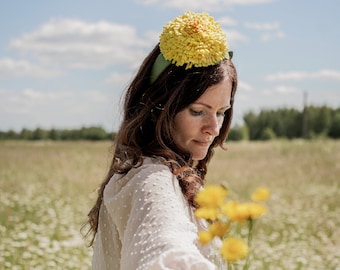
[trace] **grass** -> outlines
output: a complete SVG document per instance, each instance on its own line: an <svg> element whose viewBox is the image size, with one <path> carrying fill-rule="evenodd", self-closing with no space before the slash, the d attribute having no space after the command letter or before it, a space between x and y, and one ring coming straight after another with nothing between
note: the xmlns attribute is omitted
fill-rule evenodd
<svg viewBox="0 0 340 270"><path fill-rule="evenodd" d="M208 183L220 182L228 186L233 196L244 200L256 187L263 186L270 188L272 195L268 203L269 213L256 224L254 237L251 269L337 269L340 262L340 217L338 213L340 184L340 141L322 140L314 141L241 142L228 144L228 151L217 150L214 158L209 167ZM91 258L91 249L87 248L79 231L88 211L96 196L94 190L104 177L109 166L110 158L110 142L28 142L6 141L0 143L0 269L89 269Z"/></svg>

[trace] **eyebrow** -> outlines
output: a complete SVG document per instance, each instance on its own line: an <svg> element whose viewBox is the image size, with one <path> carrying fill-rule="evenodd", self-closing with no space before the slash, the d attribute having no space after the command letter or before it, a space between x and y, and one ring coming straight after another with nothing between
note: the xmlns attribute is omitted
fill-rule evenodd
<svg viewBox="0 0 340 270"><path fill-rule="evenodd" d="M212 106L209 105L201 102L195 102L192 104L201 105L207 107L208 109L212 109ZM222 107L218 110L224 110L222 109L227 110L231 108L231 105L227 105L227 106Z"/></svg>

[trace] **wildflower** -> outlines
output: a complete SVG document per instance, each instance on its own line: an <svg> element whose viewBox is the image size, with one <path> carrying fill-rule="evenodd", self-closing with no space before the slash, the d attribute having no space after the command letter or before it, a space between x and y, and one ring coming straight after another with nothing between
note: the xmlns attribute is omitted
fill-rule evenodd
<svg viewBox="0 0 340 270"><path fill-rule="evenodd" d="M211 186L206 186L204 189L200 190L195 198L195 202L201 207L205 207L212 208L220 207L223 203L227 194L227 190L223 186L213 185Z"/></svg>
<svg viewBox="0 0 340 270"><path fill-rule="evenodd" d="M223 241L222 246L220 250L222 256L228 263L232 263L238 260L240 260L244 258L248 255L249 250L247 244L241 239L236 238L232 237L228 237L230 238L227 238Z"/></svg>
<svg viewBox="0 0 340 270"><path fill-rule="evenodd" d="M235 201L229 201L223 205L222 208L223 213L227 216L230 221L237 222L241 223L245 221L249 218L249 214L247 209L245 206L245 205Z"/></svg>
<svg viewBox="0 0 340 270"><path fill-rule="evenodd" d="M197 218L201 218L212 221L217 219L221 218L221 214L218 208L202 207L201 207L197 209L196 208L195 215Z"/></svg>
<svg viewBox="0 0 340 270"><path fill-rule="evenodd" d="M226 40L226 36L218 22L214 21L214 18L205 13L196 13L189 11L176 18L163 27L163 31L160 37L160 49L165 59L179 66L186 65L186 70L193 66L200 67L204 67L217 64L218 63L228 56L228 49Z"/></svg>
<svg viewBox="0 0 340 270"><path fill-rule="evenodd" d="M249 214L249 216L251 219L255 219L265 214L267 211L266 207L265 207L262 205L254 203L248 203L247 206Z"/></svg>
<svg viewBox="0 0 340 270"><path fill-rule="evenodd" d="M224 214L228 217L229 220L241 223L250 219L255 219L265 214L266 212L266 208L262 205L255 203L241 203L233 201L229 201L222 206L222 210Z"/></svg>
<svg viewBox="0 0 340 270"><path fill-rule="evenodd" d="M225 234L229 231L230 227L231 226L227 223L219 221L217 221L210 225L209 230L210 231L212 235L217 236L221 238L225 236Z"/></svg>
<svg viewBox="0 0 340 270"><path fill-rule="evenodd" d="M209 231L199 231L198 234L198 240L201 244L205 245L209 243L213 238L213 236L211 232Z"/></svg>
<svg viewBox="0 0 340 270"><path fill-rule="evenodd" d="M256 189L254 193L251 196L252 200L255 202L267 201L270 195L270 191L266 188L260 188Z"/></svg>
<svg viewBox="0 0 340 270"><path fill-rule="evenodd" d="M265 214L267 210L265 206L256 201L266 201L269 196L269 191L264 188L260 188L255 191L252 197L253 202L241 202L230 200L227 196L227 191L223 186L211 185L199 191L195 198L198 207L195 211L195 216L206 220L210 223L207 231L200 231L198 234L198 239L200 243L205 245L210 243L215 237L220 239L222 243L221 247L219 248L220 254L223 259L228 266L228 269L232 269L232 264L239 260L246 259L243 269L249 269L250 261L249 253L251 248L253 233L254 220ZM242 231L243 225L248 226L247 235L246 237ZM233 237L239 233L240 238ZM247 243L242 238L247 238Z"/></svg>

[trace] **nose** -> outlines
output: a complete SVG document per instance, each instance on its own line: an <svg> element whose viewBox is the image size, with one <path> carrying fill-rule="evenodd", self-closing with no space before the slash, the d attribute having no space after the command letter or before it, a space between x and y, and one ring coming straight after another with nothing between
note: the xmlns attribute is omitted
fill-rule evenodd
<svg viewBox="0 0 340 270"><path fill-rule="evenodd" d="M204 126L203 131L205 133L211 136L213 136L215 137L219 135L220 130L221 126L221 122L218 118L217 116L212 116L208 118Z"/></svg>

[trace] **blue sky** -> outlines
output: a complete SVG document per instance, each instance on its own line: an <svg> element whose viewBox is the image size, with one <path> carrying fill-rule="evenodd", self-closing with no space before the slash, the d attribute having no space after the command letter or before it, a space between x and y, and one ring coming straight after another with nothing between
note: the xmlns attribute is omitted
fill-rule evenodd
<svg viewBox="0 0 340 270"><path fill-rule="evenodd" d="M164 25L175 17L188 10L199 12L207 12L220 22L227 35L229 47L234 51L234 62L239 72L239 86L235 104L235 123L242 123L242 115L251 110L256 112L262 109L273 109L285 107L301 109L303 104L303 92L307 93L308 104L340 107L340 15L340 0L298 0L185 0L132 0L116 1L102 0L90 1L86 0L58 1L35 0L25 1L13 0L1 2L0 18L0 130L31 128L78 128L84 126L99 125L110 131L117 130L120 118L121 98L124 89L143 59L156 43Z"/></svg>

